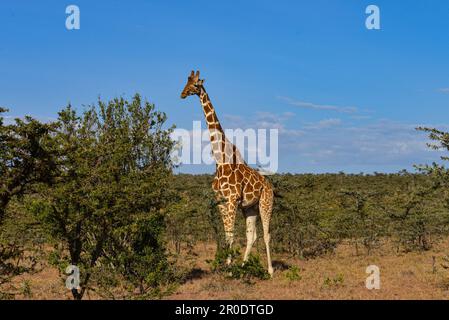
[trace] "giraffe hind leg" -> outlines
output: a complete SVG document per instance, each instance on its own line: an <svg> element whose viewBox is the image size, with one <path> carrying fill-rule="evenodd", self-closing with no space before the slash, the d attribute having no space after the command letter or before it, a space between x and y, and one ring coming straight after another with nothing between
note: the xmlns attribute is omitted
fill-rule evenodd
<svg viewBox="0 0 449 320"><path fill-rule="evenodd" d="M269 227L272 213L273 203L273 192L271 188L264 187L262 191L259 203L259 209L263 228L264 236L264 240L266 248L267 261L268 267L268 272L272 277L273 273L273 270L271 258L270 247L270 234Z"/></svg>
<svg viewBox="0 0 449 320"><path fill-rule="evenodd" d="M247 239L246 250L245 252L243 261L246 262L251 251L253 245L256 240L257 236L256 227L257 214L258 214L256 205L246 209L244 209L244 213L246 220L246 235Z"/></svg>

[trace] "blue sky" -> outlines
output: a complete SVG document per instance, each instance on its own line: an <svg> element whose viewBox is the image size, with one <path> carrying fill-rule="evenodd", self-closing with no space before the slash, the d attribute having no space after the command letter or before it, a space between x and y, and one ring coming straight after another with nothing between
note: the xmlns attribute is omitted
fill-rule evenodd
<svg viewBox="0 0 449 320"><path fill-rule="evenodd" d="M168 115L170 122L182 128L192 129L192 120L203 120L199 99L179 100L179 94L191 69L199 69L206 80L205 85L224 127L275 127L280 129L279 172L394 172L404 168L411 170L414 163L427 163L439 159L440 153L427 151L425 134L413 131L418 124L447 128L449 124L449 2L445 0L421 1L364 1L360 0L276 1L124 1L22 1L2 0L0 6L0 105L10 108L10 117L29 114L41 119L54 119L58 111L69 102L80 108L96 101L98 96L107 99L120 95L130 96L138 91ZM65 27L65 7L71 4L79 5L81 13L81 30L68 31ZM370 3L379 6L381 15L381 30L366 30L365 25L365 9ZM214 166L180 167L185 172L213 172Z"/></svg>

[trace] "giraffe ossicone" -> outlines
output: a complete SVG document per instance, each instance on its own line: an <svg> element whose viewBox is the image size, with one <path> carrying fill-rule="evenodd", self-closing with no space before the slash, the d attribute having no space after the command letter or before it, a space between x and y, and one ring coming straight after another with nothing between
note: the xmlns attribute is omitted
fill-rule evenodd
<svg viewBox="0 0 449 320"><path fill-rule="evenodd" d="M226 137L217 116L214 108L204 87L204 80L200 79L200 73L192 71L181 94L182 100L194 94L199 97L203 110L210 136L212 154L216 162L216 172L213 182L212 187L219 202L219 208L223 221L227 245L231 248L233 243L235 222L237 209L241 207L246 219L246 230L247 244L243 261L247 261L251 249L257 237L256 232L256 225L257 215L260 215L262 224L266 249L268 272L272 277L273 271L270 249L270 233L269 229L273 206L274 195L271 183L257 171L247 165L239 151Z"/></svg>

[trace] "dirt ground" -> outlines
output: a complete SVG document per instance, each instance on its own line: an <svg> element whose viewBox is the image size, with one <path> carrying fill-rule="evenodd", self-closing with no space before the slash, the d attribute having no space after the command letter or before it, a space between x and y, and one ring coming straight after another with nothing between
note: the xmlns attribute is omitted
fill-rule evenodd
<svg viewBox="0 0 449 320"><path fill-rule="evenodd" d="M258 280L251 284L238 280L227 279L223 276L212 273L206 260L214 257L215 245L203 243L194 248L195 255L185 255L184 264L190 270L188 280L177 288L167 299L333 299L449 299L449 270L445 269L445 258L449 251L449 240L425 252L396 253L392 248L377 250L369 256L364 254L356 255L353 246L341 245L334 254L307 260L289 257L285 255L273 254L275 272L272 280ZM15 277L7 287L0 288L1 291L16 291L15 299L70 299L71 295L66 288L56 269L46 266L41 271L34 274L25 274ZM365 285L367 274L366 269L370 264L380 267L380 289L368 290ZM288 268L293 266L299 267L300 279L292 280L287 277ZM89 292L84 299L99 299L95 292ZM264 263L263 246L257 246Z"/></svg>
<svg viewBox="0 0 449 320"><path fill-rule="evenodd" d="M390 249L378 250L370 255L355 255L354 247L346 245L338 247L335 254L308 260L293 259L286 256L273 255L275 270L273 279L256 281L256 284L249 285L237 280L230 280L218 275L210 273L208 265L204 261L213 257L215 249L213 245L199 246L196 271L191 280L181 286L169 299L449 299L449 271L442 266L447 264L444 259L449 251L449 242L445 242L426 252L397 253ZM365 282L368 275L365 269L370 265L377 265L380 269L380 289L367 290ZM289 266L296 266L300 268L300 280L289 280L285 268Z"/></svg>

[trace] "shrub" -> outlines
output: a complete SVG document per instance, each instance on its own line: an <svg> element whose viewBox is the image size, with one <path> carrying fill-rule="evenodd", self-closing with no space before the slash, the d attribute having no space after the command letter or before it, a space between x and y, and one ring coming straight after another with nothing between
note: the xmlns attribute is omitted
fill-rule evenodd
<svg viewBox="0 0 449 320"><path fill-rule="evenodd" d="M271 277L261 263L260 257L256 255L250 254L247 261L243 263L239 249L225 249L217 251L214 261L208 261L213 271L224 275L229 278L242 280L246 283L250 283L254 279L267 280ZM228 257L231 257L231 264L227 264Z"/></svg>
<svg viewBox="0 0 449 320"><path fill-rule="evenodd" d="M60 264L73 264L81 270L81 289L72 289L74 299L81 299L90 285L91 280L100 279L95 273L108 271L119 274L142 294L154 289L165 275L158 271L167 270L167 265L163 238L164 228L163 212L170 200L170 193L166 191L170 182L172 165L170 158L173 143L170 137L171 130L163 129L166 119L165 114L156 111L154 105L141 101L140 95L135 95L130 103L122 98L106 102L99 101L97 106L92 106L80 116L69 106L58 114L58 130L55 136L55 150L58 154L57 163L58 174L51 188L39 188L39 197L31 202L30 207L55 240L62 242L69 253L68 257L62 254Z"/></svg>
<svg viewBox="0 0 449 320"><path fill-rule="evenodd" d="M286 271L285 276L289 281L298 281L302 279L302 277L300 273L301 269L297 266L289 266L288 270Z"/></svg>
<svg viewBox="0 0 449 320"><path fill-rule="evenodd" d="M337 274L336 276L332 277L326 277L323 282L323 286L329 288L342 286L344 283L344 278L343 274Z"/></svg>

